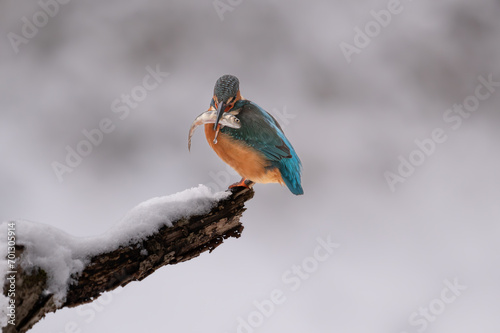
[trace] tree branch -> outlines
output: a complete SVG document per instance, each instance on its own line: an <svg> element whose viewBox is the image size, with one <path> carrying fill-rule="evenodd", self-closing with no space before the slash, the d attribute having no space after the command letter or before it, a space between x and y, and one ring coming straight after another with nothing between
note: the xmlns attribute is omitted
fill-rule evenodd
<svg viewBox="0 0 500 333"><path fill-rule="evenodd" d="M207 250L212 251L228 237L239 238L244 227L240 222L240 218L245 209L243 204L255 195L252 189L239 187L234 189L229 197L220 201L206 214L188 217L175 221L171 227L165 226L152 235L135 243L120 246L112 251L92 257L89 264L85 267L80 275L75 277L76 283L69 286L65 303L57 307L53 294L47 294L47 273L38 267L34 267L28 273L22 270L21 265L17 264L16 285L16 295L15 299L16 309L15 325L10 324L3 328L3 332L25 332L47 314L63 307L73 307L93 301L103 293L125 285L132 281L142 280L159 268L168 264L172 265L195 258ZM24 246L16 245L16 264L23 259ZM6 282L3 291L6 296L9 288Z"/></svg>

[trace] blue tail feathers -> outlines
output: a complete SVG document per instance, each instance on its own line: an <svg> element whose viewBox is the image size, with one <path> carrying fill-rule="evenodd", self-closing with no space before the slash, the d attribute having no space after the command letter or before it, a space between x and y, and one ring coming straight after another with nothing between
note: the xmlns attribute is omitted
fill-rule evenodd
<svg viewBox="0 0 500 333"><path fill-rule="evenodd" d="M282 178L286 185L293 194L297 195L301 195L304 193L301 184L301 162L292 147L291 152L292 158L285 158L279 161L279 165L278 168L281 174Z"/></svg>

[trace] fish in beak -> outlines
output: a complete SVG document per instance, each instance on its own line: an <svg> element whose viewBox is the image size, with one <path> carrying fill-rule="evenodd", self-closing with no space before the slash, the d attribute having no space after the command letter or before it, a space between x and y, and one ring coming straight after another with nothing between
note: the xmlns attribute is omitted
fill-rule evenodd
<svg viewBox="0 0 500 333"><path fill-rule="evenodd" d="M188 142L188 148L190 151L191 142L191 138L194 133L197 127L204 124L216 123L218 121L220 126L225 126L237 129L241 128L241 124L239 119L235 116L228 113L222 114L220 118L217 118L217 112L209 110L199 115L193 122L189 131Z"/></svg>

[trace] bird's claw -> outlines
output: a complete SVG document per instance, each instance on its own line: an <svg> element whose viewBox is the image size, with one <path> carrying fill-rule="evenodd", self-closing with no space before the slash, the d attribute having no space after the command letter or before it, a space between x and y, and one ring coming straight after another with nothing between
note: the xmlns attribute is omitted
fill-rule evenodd
<svg viewBox="0 0 500 333"><path fill-rule="evenodd" d="M230 189L232 189L238 187L252 188L255 183L252 181L244 178L240 180L240 181L230 185L229 188Z"/></svg>

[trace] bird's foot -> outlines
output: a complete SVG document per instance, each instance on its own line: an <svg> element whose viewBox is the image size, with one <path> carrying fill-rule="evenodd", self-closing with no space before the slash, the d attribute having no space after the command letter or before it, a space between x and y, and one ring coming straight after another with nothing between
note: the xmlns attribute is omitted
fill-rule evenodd
<svg viewBox="0 0 500 333"><path fill-rule="evenodd" d="M240 181L233 184L229 186L229 189L232 189L237 187L241 187L250 188L255 184L253 181L249 180L245 179L247 178L242 178Z"/></svg>

